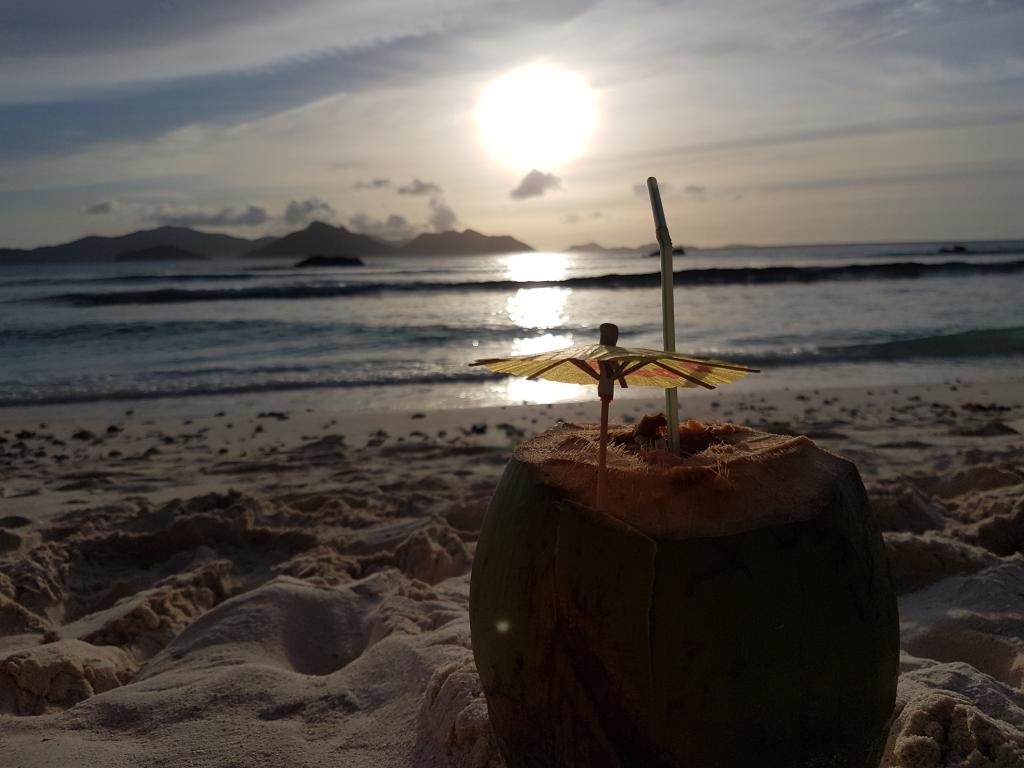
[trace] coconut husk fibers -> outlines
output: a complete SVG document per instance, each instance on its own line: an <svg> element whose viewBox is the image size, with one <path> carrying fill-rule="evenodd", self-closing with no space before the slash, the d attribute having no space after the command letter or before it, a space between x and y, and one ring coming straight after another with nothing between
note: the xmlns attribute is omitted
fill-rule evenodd
<svg viewBox="0 0 1024 768"><path fill-rule="evenodd" d="M735 425L690 423L681 428L682 457L651 450L641 427L612 429L606 512L595 511L597 431L591 426L563 424L521 445L508 465L484 521L472 575L470 610L474 653L498 741L508 766L679 766L697 768L829 766L877 766L895 699L899 650L896 600L882 538L855 465L818 448L811 440L752 431Z"/></svg>

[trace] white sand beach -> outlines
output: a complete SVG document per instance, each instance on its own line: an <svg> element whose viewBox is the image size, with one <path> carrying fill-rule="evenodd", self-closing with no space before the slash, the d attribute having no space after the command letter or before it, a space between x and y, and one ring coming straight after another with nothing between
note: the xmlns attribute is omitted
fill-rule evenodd
<svg viewBox="0 0 1024 768"><path fill-rule="evenodd" d="M558 421L595 421L595 403L421 412L347 413L306 394L0 409L0 737L7 766L501 766L472 656L467 606L470 573L480 524L512 446ZM910 386L682 396L682 415L810 436L819 445L857 463L882 526L900 601L902 659L897 708L883 765L910 768L1024 766L1024 379L995 382L948 382ZM615 401L612 421L632 421L661 409L661 399Z"/></svg>

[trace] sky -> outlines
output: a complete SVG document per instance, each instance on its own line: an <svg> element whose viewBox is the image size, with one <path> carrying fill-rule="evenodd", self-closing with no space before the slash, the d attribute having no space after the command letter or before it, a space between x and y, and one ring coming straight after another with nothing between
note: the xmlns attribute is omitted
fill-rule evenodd
<svg viewBox="0 0 1024 768"><path fill-rule="evenodd" d="M1024 3L1019 0L625 0L371 0L0 0L0 247L28 247L170 224L249 237L284 234L318 219L391 240L453 228L511 235L544 250L593 241L609 246L647 244L655 238L644 179L659 178L673 241L685 244L864 242L1024 237ZM523 69L568 74L586 86L591 112L584 136L569 153L504 156L481 136L480 102L492 82ZM544 139L578 119L558 112L566 100L558 92L515 106L523 130Z"/></svg>

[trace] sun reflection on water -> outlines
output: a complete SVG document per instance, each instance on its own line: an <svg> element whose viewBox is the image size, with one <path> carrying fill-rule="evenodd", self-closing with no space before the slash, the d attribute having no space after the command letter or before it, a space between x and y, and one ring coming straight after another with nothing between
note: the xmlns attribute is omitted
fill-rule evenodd
<svg viewBox="0 0 1024 768"><path fill-rule="evenodd" d="M563 328L570 320L566 307L572 289L553 287L520 288L506 298L505 308L511 322L525 331L548 331ZM504 259L506 279L519 282L556 281L566 278L568 260L565 254L532 252L507 255ZM540 380L531 381L518 377L511 377L495 391L503 394L510 402L549 403L579 399L583 388L578 385ZM514 338L509 355L528 355L559 349L574 344L572 333L548 333Z"/></svg>
<svg viewBox="0 0 1024 768"><path fill-rule="evenodd" d="M569 320L564 308L572 289L556 288L530 288L520 289L506 299L506 309L512 322L521 328L529 330L554 329L562 326Z"/></svg>
<svg viewBox="0 0 1024 768"><path fill-rule="evenodd" d="M510 254L504 257L505 273L505 279L520 282L547 281L555 281L565 279L567 273L568 255L560 253L536 252L525 252L521 253Z"/></svg>

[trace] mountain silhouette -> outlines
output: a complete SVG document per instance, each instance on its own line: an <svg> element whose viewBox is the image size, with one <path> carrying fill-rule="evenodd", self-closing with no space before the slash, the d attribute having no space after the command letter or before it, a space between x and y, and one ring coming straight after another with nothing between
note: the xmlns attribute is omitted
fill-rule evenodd
<svg viewBox="0 0 1024 768"><path fill-rule="evenodd" d="M492 236L485 235L470 229L461 232L449 231L438 233L423 233L399 248L402 253L428 255L466 255L511 253L525 251L534 251L532 247L508 235Z"/></svg>
<svg viewBox="0 0 1024 768"><path fill-rule="evenodd" d="M369 236L351 232L344 227L336 227L323 222L313 222L305 229L285 236L260 248L250 251L248 255L254 257L303 257L313 254L332 256L357 255L383 255L396 253L396 249Z"/></svg>
<svg viewBox="0 0 1024 768"><path fill-rule="evenodd" d="M196 257L212 259L235 258L243 256L304 258L314 254L330 256L401 255L455 255L498 254L533 250L530 246L508 235L490 236L471 230L422 234L402 245L386 243L372 237L322 222L314 222L304 229L279 238L267 237L252 240L223 234L212 234L184 227L162 227L113 237L89 236L64 244L26 249L0 249L0 264L47 263L89 263L122 260L158 260L191 257L187 255L173 256L173 248ZM159 249L165 249L162 257Z"/></svg>
<svg viewBox="0 0 1024 768"><path fill-rule="evenodd" d="M622 246L614 247L609 247L603 246L595 242L590 242L583 244L574 244L565 249L566 253L586 252L601 253L614 253L627 252L637 250L635 247Z"/></svg>
<svg viewBox="0 0 1024 768"><path fill-rule="evenodd" d="M239 256L270 241L270 238L251 240L223 234L211 234L183 227L160 227L155 229L139 231L115 237L89 236L64 244L27 249L0 249L0 263L55 263L112 261L120 254L162 246L178 248L209 258L230 258Z"/></svg>

